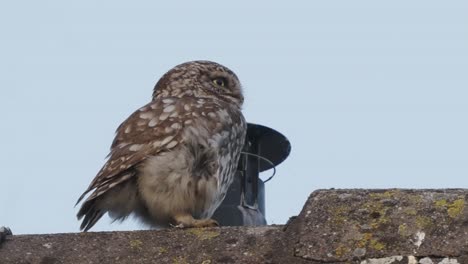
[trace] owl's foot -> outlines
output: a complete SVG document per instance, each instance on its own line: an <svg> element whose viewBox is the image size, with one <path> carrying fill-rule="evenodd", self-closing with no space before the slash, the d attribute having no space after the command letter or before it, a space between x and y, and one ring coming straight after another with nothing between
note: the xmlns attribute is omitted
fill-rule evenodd
<svg viewBox="0 0 468 264"><path fill-rule="evenodd" d="M192 215L186 214L182 214L184 215L178 215L174 217L175 223L176 223L175 227L178 228L194 228L211 227L215 227L219 226L218 222L216 220L210 219L194 219Z"/></svg>

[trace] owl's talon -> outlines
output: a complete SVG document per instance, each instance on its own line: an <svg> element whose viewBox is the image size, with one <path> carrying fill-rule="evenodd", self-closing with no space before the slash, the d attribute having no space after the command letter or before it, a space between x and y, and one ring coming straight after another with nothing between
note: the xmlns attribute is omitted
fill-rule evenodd
<svg viewBox="0 0 468 264"><path fill-rule="evenodd" d="M220 225L219 224L216 220L212 219L194 219L192 215L187 214L183 214L185 215L178 215L174 217L175 222L178 223L175 227L184 228L194 228L213 227L217 227Z"/></svg>
<svg viewBox="0 0 468 264"><path fill-rule="evenodd" d="M171 228L182 229L186 227L181 223L179 224L175 224L177 225L171 224L170 225Z"/></svg>
<svg viewBox="0 0 468 264"><path fill-rule="evenodd" d="M199 228L208 227L219 227L219 223L215 220L211 219L206 219L196 220L196 218L193 227Z"/></svg>

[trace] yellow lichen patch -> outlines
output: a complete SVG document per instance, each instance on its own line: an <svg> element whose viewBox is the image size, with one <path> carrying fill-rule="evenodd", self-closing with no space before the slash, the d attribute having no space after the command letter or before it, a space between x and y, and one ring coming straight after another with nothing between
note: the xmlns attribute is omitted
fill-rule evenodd
<svg viewBox="0 0 468 264"><path fill-rule="evenodd" d="M376 250L380 250L378 251L385 249L385 245L377 240L373 239L371 239L369 243L370 247Z"/></svg>
<svg viewBox="0 0 468 264"><path fill-rule="evenodd" d="M422 196L421 195L417 195L413 194L414 195L408 195L408 201L412 204L421 204L424 200Z"/></svg>
<svg viewBox="0 0 468 264"><path fill-rule="evenodd" d="M419 230L420 229L426 229L432 226L433 224L433 219L429 217L425 216L417 216L415 222Z"/></svg>
<svg viewBox="0 0 468 264"><path fill-rule="evenodd" d="M403 212L408 215L415 216L417 213L416 209L412 208L405 208Z"/></svg>
<svg viewBox="0 0 468 264"><path fill-rule="evenodd" d="M381 250L385 249L385 244L381 242L374 238L373 237L371 233L364 233L363 235L362 233L362 238L358 241L356 242L355 246L358 248L370 248L376 250Z"/></svg>
<svg viewBox="0 0 468 264"><path fill-rule="evenodd" d="M387 223L390 221L388 217L386 215L386 210L381 212L381 217L376 219L375 218L372 224L370 225L375 226L377 226L374 228L376 228L380 225Z"/></svg>
<svg viewBox="0 0 468 264"><path fill-rule="evenodd" d="M175 257L177 258L173 258L173 264L189 264L189 263L186 259L185 257Z"/></svg>
<svg viewBox="0 0 468 264"><path fill-rule="evenodd" d="M340 257L350 252L352 250L347 247L343 245L338 246L335 250L335 254L336 256Z"/></svg>
<svg viewBox="0 0 468 264"><path fill-rule="evenodd" d="M450 217L455 218L459 215L460 215L464 208L465 204L465 200L463 199L457 199L452 203L448 205L448 207L447 211Z"/></svg>
<svg viewBox="0 0 468 264"><path fill-rule="evenodd" d="M385 214L387 213L388 207L384 206L382 202L378 201L369 201L362 206L368 210L369 210L372 217L373 218L371 223L370 223L373 228L375 228L379 225L388 221L389 220L385 218Z"/></svg>
<svg viewBox="0 0 468 264"><path fill-rule="evenodd" d="M334 225L342 225L347 221L347 217L349 208L342 206L337 206L336 208L332 208L334 209L330 212L332 217L332 219L331 220Z"/></svg>
<svg viewBox="0 0 468 264"><path fill-rule="evenodd" d="M130 242L130 246L132 250L141 250L142 248L143 242L139 240L131 240Z"/></svg>
<svg viewBox="0 0 468 264"><path fill-rule="evenodd" d="M206 240L214 238L220 235L220 234L218 231L206 230L203 228L191 228L193 229L189 229L188 232L196 236L201 240Z"/></svg>
<svg viewBox="0 0 468 264"><path fill-rule="evenodd" d="M410 236L410 233L408 231L408 227L406 223L402 223L404 224L400 224L398 228L398 234L405 237Z"/></svg>
<svg viewBox="0 0 468 264"><path fill-rule="evenodd" d="M372 236L372 234L370 233L365 233L361 235L363 236L362 237L358 242L357 240L356 247L361 248L365 248L370 240L371 240Z"/></svg>
<svg viewBox="0 0 468 264"><path fill-rule="evenodd" d="M385 248L385 244L384 244L373 238L373 237L372 233L364 233L361 240L360 238L359 242L358 240L355 246L359 248L364 248L369 247L375 250L382 250Z"/></svg>
<svg viewBox="0 0 468 264"><path fill-rule="evenodd" d="M163 254L167 253L167 249L163 247L158 247L159 254Z"/></svg>
<svg viewBox="0 0 468 264"><path fill-rule="evenodd" d="M445 208L447 205L447 200L443 199L435 201L435 206L438 208Z"/></svg>
<svg viewBox="0 0 468 264"><path fill-rule="evenodd" d="M463 210L465 205L465 200L462 198L458 198L460 199L457 199L452 202L448 202L447 200L443 199L435 201L435 206L440 209L441 208L446 209L448 214L451 218L455 218L459 215L460 215Z"/></svg>
<svg viewBox="0 0 468 264"><path fill-rule="evenodd" d="M392 198L401 193L400 192L399 190L390 190L382 193L370 193L369 196L374 199L387 199Z"/></svg>

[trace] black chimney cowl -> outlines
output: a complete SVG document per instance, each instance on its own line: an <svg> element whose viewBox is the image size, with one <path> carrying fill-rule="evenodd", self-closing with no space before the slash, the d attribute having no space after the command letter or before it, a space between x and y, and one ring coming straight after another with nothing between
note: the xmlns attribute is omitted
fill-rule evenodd
<svg viewBox="0 0 468 264"><path fill-rule="evenodd" d="M259 177L259 173L271 169L285 160L288 156L291 150L291 146L287 138L280 133L268 127L256 124L248 123L246 142L244 146L243 153L240 158L237 172L234 180L228 191L224 200L215 212L212 218L218 221L221 226L251 226L266 225L265 210L265 183L272 178L262 181Z"/></svg>

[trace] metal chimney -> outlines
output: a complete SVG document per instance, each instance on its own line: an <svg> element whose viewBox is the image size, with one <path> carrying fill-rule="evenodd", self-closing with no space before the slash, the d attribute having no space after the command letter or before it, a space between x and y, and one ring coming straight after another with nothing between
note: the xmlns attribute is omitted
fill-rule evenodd
<svg viewBox="0 0 468 264"><path fill-rule="evenodd" d="M247 135L243 153L240 158L237 172L234 181L230 187L223 202L214 213L213 218L218 221L221 226L251 226L266 225L265 210L265 184L271 177L264 181L259 177L259 173L273 168L286 159L290 152L291 146L287 138L280 133L268 127L256 124L248 123Z"/></svg>

